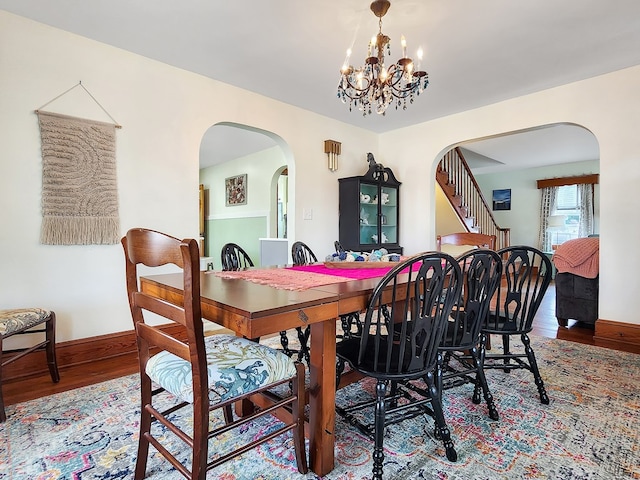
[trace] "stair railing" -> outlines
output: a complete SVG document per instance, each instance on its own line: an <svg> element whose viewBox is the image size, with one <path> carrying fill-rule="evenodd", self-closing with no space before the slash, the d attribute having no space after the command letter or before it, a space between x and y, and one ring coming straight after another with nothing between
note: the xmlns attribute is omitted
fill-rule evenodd
<svg viewBox="0 0 640 480"><path fill-rule="evenodd" d="M510 229L499 227L461 151L457 146L445 154L438 165L438 172L445 172L446 176L436 174L439 183L455 210L467 230L490 235L496 235L496 250L510 245ZM472 219L472 225L469 224L469 219Z"/></svg>

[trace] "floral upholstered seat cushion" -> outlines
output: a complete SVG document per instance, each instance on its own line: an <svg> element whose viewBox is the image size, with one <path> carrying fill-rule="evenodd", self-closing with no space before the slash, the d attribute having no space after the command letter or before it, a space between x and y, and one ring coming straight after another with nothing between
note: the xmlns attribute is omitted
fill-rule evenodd
<svg viewBox="0 0 640 480"><path fill-rule="evenodd" d="M294 377L296 373L294 361L283 353L243 338L230 335L221 334L205 337L205 345L207 356L208 375L211 401L217 402L243 395L275 382ZM150 358L146 366L146 374L156 383L183 400L192 403L193 399L191 363L169 352L163 351Z"/></svg>
<svg viewBox="0 0 640 480"><path fill-rule="evenodd" d="M13 333L27 329L40 324L47 320L52 311L39 308L25 308L23 309L14 309L0 310L0 335L7 336Z"/></svg>

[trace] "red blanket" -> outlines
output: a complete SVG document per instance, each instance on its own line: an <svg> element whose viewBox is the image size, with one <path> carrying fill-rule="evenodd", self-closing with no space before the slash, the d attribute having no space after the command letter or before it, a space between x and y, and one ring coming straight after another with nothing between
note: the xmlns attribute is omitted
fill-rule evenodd
<svg viewBox="0 0 640 480"><path fill-rule="evenodd" d="M599 272L599 237L589 237L587 238L580 238L567 241L558 246L552 258L552 260L559 273L571 273L586 278L595 278Z"/></svg>

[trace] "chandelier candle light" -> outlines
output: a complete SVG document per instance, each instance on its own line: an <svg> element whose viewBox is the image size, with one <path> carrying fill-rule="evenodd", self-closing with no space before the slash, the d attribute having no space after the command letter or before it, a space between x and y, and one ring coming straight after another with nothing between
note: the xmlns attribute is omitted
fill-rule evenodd
<svg viewBox="0 0 640 480"><path fill-rule="evenodd" d="M422 49L418 50L417 54L419 62L416 69L412 59L406 56L406 41L403 35L401 39L402 57L397 62L387 67L385 63L385 48L387 55L391 55L390 46L390 38L382 33L382 18L387 12L390 6L390 0L375 0L370 4L370 9L379 19L379 33L372 38L369 44L367 57L363 67L355 68L349 64L351 50L347 50L347 57L341 71L341 76L337 95L343 103L349 102L350 112L355 105L365 116L374 110L379 114L384 115L387 108L392 102L396 102L396 109L401 106L404 111L407 106L407 98L412 104L415 96L420 94L429 84L427 72L419 70L422 57Z"/></svg>

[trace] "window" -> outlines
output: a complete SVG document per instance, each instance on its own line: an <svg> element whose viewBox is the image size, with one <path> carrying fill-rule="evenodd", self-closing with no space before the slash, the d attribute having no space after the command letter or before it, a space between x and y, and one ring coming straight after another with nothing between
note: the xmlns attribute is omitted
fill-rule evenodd
<svg viewBox="0 0 640 480"><path fill-rule="evenodd" d="M580 207L578 189L576 184L558 187L555 209L551 213L548 224L548 233L552 245L556 245L579 236L580 216Z"/></svg>
<svg viewBox="0 0 640 480"><path fill-rule="evenodd" d="M598 182L598 173L578 176L546 179L537 180L537 187L542 190L541 201L539 243L543 251L550 252L553 245L557 245L571 239L587 236L594 233L594 187Z"/></svg>
<svg viewBox="0 0 640 480"><path fill-rule="evenodd" d="M571 211L569 210L577 211L579 210L578 195L577 185L565 185L558 188L556 203L556 210L561 211Z"/></svg>

